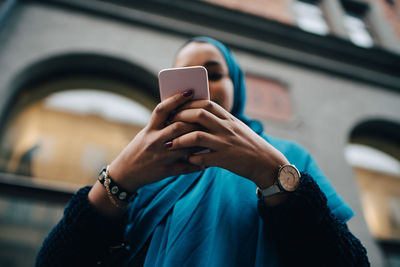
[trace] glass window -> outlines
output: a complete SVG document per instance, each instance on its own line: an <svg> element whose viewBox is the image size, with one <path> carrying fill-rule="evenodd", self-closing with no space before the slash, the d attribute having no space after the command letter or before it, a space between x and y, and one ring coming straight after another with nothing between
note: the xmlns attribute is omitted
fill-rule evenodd
<svg viewBox="0 0 400 267"><path fill-rule="evenodd" d="M367 17L369 6L365 3L360 2L351 0L340 0L345 13L343 22L347 30L350 39L355 45L368 48L374 46L374 39L372 35L371 30L368 24Z"/></svg>
<svg viewBox="0 0 400 267"><path fill-rule="evenodd" d="M386 0L387 3L392 6L395 6L395 1L393 0Z"/></svg>
<svg viewBox="0 0 400 267"><path fill-rule="evenodd" d="M345 13L344 23L348 31L350 39L353 43L359 46L364 47L371 47L375 44L370 33L368 30L366 25L362 18L354 14L348 13L346 15Z"/></svg>
<svg viewBox="0 0 400 267"><path fill-rule="evenodd" d="M329 28L324 18L323 12L319 6L317 1L296 0L293 4L293 8L295 13L298 26L302 29L309 32L321 35L325 35L329 33Z"/></svg>
<svg viewBox="0 0 400 267"><path fill-rule="evenodd" d="M0 141L1 157L0 171L4 174L14 176L16 182L24 180L32 181L59 188L77 188L83 185L92 185L96 179L99 169L104 165L111 162L130 141L147 123L150 117L155 101L136 90L133 94L137 96L128 96L120 93L87 87L77 87L51 92L43 92L43 88L35 90L30 94L20 96L20 101L11 112L12 117L9 121ZM117 83L115 85L114 89L118 89Z"/></svg>
<svg viewBox="0 0 400 267"><path fill-rule="evenodd" d="M368 227L371 233L384 253L387 266L399 266L400 260L400 245L399 247L400 236L400 149L397 136L399 133L398 129L387 123L369 123L367 122L356 128L356 135L352 134L352 143L348 144L345 150L345 156L348 162L352 167L360 193L362 209ZM382 129L390 131L388 135L377 136L377 132L384 130Z"/></svg>
<svg viewBox="0 0 400 267"><path fill-rule="evenodd" d="M381 151L370 146L359 144L349 144L346 149L345 154L347 160L353 168L356 176L357 182L361 190L361 195L362 205L367 224L371 232L377 239L400 240L400 218L399 214L400 208L400 161Z"/></svg>

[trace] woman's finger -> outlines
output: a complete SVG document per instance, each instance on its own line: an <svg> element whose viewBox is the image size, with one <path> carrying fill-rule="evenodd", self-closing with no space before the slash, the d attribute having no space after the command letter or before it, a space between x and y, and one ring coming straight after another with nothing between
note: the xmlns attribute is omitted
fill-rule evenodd
<svg viewBox="0 0 400 267"><path fill-rule="evenodd" d="M194 100L196 101L191 101L187 103L185 103L181 108L180 106L180 110L189 109L204 109L208 111L221 119L225 119L231 114L228 112L222 107L216 103L210 100Z"/></svg>
<svg viewBox="0 0 400 267"><path fill-rule="evenodd" d="M165 157L167 157L165 161L169 163L173 163L177 161L178 160L182 160L186 161L189 157L200 150L202 149L194 147L190 147L188 148L184 148L170 151L166 151L168 152ZM168 145L165 145L165 149L169 149Z"/></svg>
<svg viewBox="0 0 400 267"><path fill-rule="evenodd" d="M218 166L220 165L219 161L221 160L221 156L216 152L208 152L210 153L205 153L192 155L188 158L188 162L192 164L203 168L213 166Z"/></svg>
<svg viewBox="0 0 400 267"><path fill-rule="evenodd" d="M162 142L166 142L174 139L180 136L188 133L193 131L197 131L202 129L202 127L196 124L188 123L180 121L176 121L167 126L161 130L160 131L161 140Z"/></svg>
<svg viewBox="0 0 400 267"><path fill-rule="evenodd" d="M150 127L154 128L159 129L163 128L165 126L165 122L167 121L171 114L173 112L179 107L189 100L193 97L193 92L194 91L190 90L183 91L185 92L175 94L175 95L168 98L163 101L157 105L153 112L150 122Z"/></svg>
<svg viewBox="0 0 400 267"><path fill-rule="evenodd" d="M186 148L202 147L211 149L212 150L216 150L220 149L223 144L221 142L218 137L209 133L202 131L195 131L183 135L172 140L168 142L166 146L171 150L176 150Z"/></svg>
<svg viewBox="0 0 400 267"><path fill-rule="evenodd" d="M183 161L178 161L171 165L169 171L169 176L176 175L185 174L200 171L204 168L203 167L198 165L194 165L185 160L186 161L181 160Z"/></svg>
<svg viewBox="0 0 400 267"><path fill-rule="evenodd" d="M181 121L194 124L199 124L208 130L212 132L215 132L222 129L223 127L223 121L212 113L204 109L199 108L201 109L187 109L179 111L174 117L173 121Z"/></svg>

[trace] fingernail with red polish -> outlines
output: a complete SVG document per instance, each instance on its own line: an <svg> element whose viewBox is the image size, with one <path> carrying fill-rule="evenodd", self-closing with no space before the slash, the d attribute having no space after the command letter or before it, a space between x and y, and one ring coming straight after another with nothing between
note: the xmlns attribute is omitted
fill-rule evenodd
<svg viewBox="0 0 400 267"><path fill-rule="evenodd" d="M187 90L185 91L184 91L182 95L185 97L189 97L190 96L194 93L193 92L192 90Z"/></svg>
<svg viewBox="0 0 400 267"><path fill-rule="evenodd" d="M169 148L172 147L173 144L172 141L169 141L165 143L164 146L165 148Z"/></svg>

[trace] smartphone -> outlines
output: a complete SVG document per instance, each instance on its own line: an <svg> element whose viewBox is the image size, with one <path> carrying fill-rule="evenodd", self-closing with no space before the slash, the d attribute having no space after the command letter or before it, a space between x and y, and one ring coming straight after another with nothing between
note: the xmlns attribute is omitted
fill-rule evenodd
<svg viewBox="0 0 400 267"><path fill-rule="evenodd" d="M202 66L195 66L191 67L170 68L161 70L158 75L160 94L161 101L180 92L185 91L189 89L193 90L194 95L192 100L209 100L210 98L209 93L208 76L206 68ZM196 155L210 152L210 150L206 148L201 148L193 154Z"/></svg>
<svg viewBox="0 0 400 267"><path fill-rule="evenodd" d="M206 68L202 66L192 66L190 67L170 68L161 70L158 75L159 84L160 96L161 101L177 93L185 91L189 89L193 90L194 93L193 100L209 100L210 98L209 94L208 77Z"/></svg>

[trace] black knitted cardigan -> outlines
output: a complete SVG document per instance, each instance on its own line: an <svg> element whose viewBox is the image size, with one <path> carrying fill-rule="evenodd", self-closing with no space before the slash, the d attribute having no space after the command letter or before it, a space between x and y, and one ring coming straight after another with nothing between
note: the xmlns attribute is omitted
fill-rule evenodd
<svg viewBox="0 0 400 267"><path fill-rule="evenodd" d="M258 207L268 233L275 244L281 266L370 266L366 250L355 236L349 230L346 225L336 218L330 211L327 205L327 199L313 179L306 174L302 174L301 184L297 190L289 196L285 202L275 207L267 207L261 199ZM117 220L103 216L88 202L88 193L91 187L83 187L72 198L65 209L63 218L53 229L45 240L37 256L36 267L49 266L120 266L129 254L129 246L123 245L123 235L126 223L126 216ZM134 266L143 266L150 239L135 258Z"/></svg>

